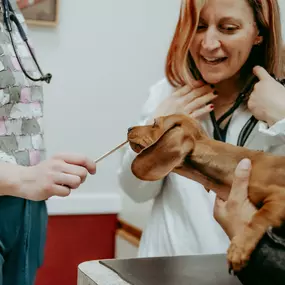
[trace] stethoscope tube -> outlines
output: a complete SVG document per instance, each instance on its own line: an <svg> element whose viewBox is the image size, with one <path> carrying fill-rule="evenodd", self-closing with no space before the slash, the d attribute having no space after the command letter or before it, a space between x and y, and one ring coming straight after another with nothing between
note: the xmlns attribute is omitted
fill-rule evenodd
<svg viewBox="0 0 285 285"><path fill-rule="evenodd" d="M210 113L210 117L213 125L214 131L216 135L218 140L221 141L223 141L223 139L219 129L219 126L215 117L214 111L211 111Z"/></svg>
<svg viewBox="0 0 285 285"><path fill-rule="evenodd" d="M6 26L6 28L9 33L10 38L16 57L22 70L26 77L33 81L45 81L46 83L50 83L52 76L50 73L48 73L44 75L32 50L28 42L28 39L20 22L16 16L14 11L9 0L2 0L3 10L3 17L4 23ZM15 24L23 41L25 42L28 49L41 75L41 77L37 78L35 78L28 74L23 65L19 57L12 35L12 22Z"/></svg>
<svg viewBox="0 0 285 285"><path fill-rule="evenodd" d="M214 131L214 137L216 137L216 139L220 141L224 141L220 131L219 124L223 121L233 113L241 104L245 100L247 95L250 94L255 82L257 82L257 79L254 75L249 81L242 93L238 96L233 106L223 115L217 120L216 120L215 116L214 111L210 111L210 117L213 125ZM245 143L253 129L258 121L253 115L247 122L242 129L239 135L237 143L238 146L244 146Z"/></svg>
<svg viewBox="0 0 285 285"><path fill-rule="evenodd" d="M215 116L214 111L211 111L210 116L213 126L216 137L217 140L222 141L223 141L223 139L220 131L219 124L234 112L240 105L250 94L254 86L254 85L258 80L254 75L249 81L242 93L237 98L235 103L225 114L221 116L218 121L216 120ZM249 136L256 125L258 121L254 116L251 116L251 117L246 123L243 127L239 135L237 143L238 146L244 146ZM285 85L285 80L283 79L279 79L273 74L270 75L278 82L283 85Z"/></svg>
<svg viewBox="0 0 285 285"><path fill-rule="evenodd" d="M238 138L237 145L240 146L244 146L248 138L258 121L253 115L247 122L242 129Z"/></svg>

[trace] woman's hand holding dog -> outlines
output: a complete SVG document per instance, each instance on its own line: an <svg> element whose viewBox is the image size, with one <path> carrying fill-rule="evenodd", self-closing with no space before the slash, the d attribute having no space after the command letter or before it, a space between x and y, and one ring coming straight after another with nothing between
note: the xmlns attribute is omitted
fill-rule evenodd
<svg viewBox="0 0 285 285"><path fill-rule="evenodd" d="M247 159L243 159L238 165L236 169L234 178L230 194L227 201L223 201L217 195L214 208L214 217L221 226L225 232L228 236L230 240L235 236L243 231L243 227L250 222L256 210L255 206L251 202L248 198L248 186L251 168L251 162Z"/></svg>

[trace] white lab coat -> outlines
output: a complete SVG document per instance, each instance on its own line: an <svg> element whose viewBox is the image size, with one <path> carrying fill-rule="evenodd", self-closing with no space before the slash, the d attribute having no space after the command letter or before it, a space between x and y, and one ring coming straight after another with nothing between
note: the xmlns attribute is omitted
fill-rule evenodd
<svg viewBox="0 0 285 285"><path fill-rule="evenodd" d="M121 167L118 172L119 181L122 188L129 197L138 203L146 201L154 198L154 202L151 215L144 230L139 249L139 257L205 254L225 253L229 244L228 238L220 226L213 218L213 209L215 198L215 193L211 192L207 193L202 185L196 182L173 173L169 174L165 179L159 181L151 182L141 181L134 176L131 171L131 164L136 155L128 145L123 155ZM258 122L247 141L245 147L252 149L265 151L281 155L285 154L285 119L268 128L266 124L262 122ZM173 88L165 78L153 86L150 90L150 95L143 108L141 121L137 124L143 124L160 103L163 100L173 92ZM244 125L251 116L245 105L235 111L231 120L227 133L226 142L236 145L239 133ZM201 124L211 137L213 133L213 128L209 117Z"/></svg>

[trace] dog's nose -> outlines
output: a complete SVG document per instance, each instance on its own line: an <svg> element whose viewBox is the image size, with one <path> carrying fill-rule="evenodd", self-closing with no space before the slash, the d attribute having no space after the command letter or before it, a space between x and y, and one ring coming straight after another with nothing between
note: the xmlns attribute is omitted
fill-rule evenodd
<svg viewBox="0 0 285 285"><path fill-rule="evenodd" d="M133 128L134 127L129 127L128 130L129 133Z"/></svg>

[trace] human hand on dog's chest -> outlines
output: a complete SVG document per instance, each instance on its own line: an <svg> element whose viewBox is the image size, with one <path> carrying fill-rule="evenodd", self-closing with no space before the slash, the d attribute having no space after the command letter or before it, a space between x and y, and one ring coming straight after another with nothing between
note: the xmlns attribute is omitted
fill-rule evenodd
<svg viewBox="0 0 285 285"><path fill-rule="evenodd" d="M281 120L285 117L285 88L273 78L269 75L265 69L261 67L255 67L253 71L259 80L255 85L248 102L248 108L257 119L266 122L270 126Z"/></svg>

